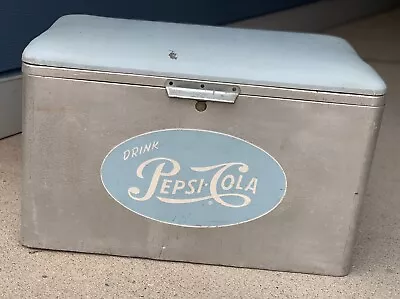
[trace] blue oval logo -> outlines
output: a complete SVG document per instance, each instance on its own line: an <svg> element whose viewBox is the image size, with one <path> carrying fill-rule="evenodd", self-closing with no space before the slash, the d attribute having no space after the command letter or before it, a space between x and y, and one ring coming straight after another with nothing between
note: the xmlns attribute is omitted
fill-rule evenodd
<svg viewBox="0 0 400 299"><path fill-rule="evenodd" d="M105 158L101 167L101 177L103 184L109 195L126 208L139 215L159 222L186 227L219 227L235 225L254 220L267 214L277 207L285 195L287 184L285 173L277 161L262 149L246 141L233 136L211 131L188 129L170 129L151 132L128 139L112 149Z"/></svg>

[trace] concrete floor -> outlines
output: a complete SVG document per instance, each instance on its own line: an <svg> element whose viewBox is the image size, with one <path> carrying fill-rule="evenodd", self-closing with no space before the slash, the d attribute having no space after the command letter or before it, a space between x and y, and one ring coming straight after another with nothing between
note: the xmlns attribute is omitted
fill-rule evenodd
<svg viewBox="0 0 400 299"><path fill-rule="evenodd" d="M372 170L369 186L361 216L358 239L354 254L354 265L350 276L339 278L219 267L91 255L32 250L19 246L19 214L21 163L21 135L5 139L0 141L0 297L5 298L167 298L380 298L400 298L400 37L400 10L332 29L329 33L348 39L364 58L373 65L386 81L389 88L387 104Z"/></svg>

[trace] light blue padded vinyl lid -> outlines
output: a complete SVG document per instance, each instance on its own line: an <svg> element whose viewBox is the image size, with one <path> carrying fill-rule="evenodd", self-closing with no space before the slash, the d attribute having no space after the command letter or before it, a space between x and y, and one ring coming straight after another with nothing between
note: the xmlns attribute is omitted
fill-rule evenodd
<svg viewBox="0 0 400 299"><path fill-rule="evenodd" d="M247 84L308 90L325 91L365 95L383 95L386 91L386 85L377 73L361 59L352 47L343 39L325 35L245 29L120 19L83 15L68 15L59 19L45 32L36 38L28 45L23 54L24 63L44 66L158 76L173 78L195 79L240 84Z"/></svg>

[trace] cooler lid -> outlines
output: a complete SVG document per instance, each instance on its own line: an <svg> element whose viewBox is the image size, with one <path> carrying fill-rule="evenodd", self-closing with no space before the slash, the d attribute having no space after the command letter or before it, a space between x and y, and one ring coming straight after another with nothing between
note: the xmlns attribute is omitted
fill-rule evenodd
<svg viewBox="0 0 400 299"><path fill-rule="evenodd" d="M23 52L23 62L35 65L142 75L146 75L254 85L377 96L385 94L386 85L377 73L359 57L353 48L343 39L326 35L245 29L120 19L83 15L68 15L59 19L45 32L31 42Z"/></svg>

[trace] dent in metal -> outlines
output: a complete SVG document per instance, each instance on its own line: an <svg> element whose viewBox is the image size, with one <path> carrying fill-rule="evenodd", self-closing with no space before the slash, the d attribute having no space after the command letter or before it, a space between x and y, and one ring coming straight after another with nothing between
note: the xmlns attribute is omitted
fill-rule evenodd
<svg viewBox="0 0 400 299"><path fill-rule="evenodd" d="M178 58L178 56L176 52L172 50L171 49L169 54L170 55L168 55L170 59L177 60Z"/></svg>

